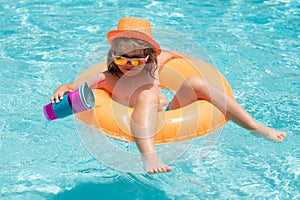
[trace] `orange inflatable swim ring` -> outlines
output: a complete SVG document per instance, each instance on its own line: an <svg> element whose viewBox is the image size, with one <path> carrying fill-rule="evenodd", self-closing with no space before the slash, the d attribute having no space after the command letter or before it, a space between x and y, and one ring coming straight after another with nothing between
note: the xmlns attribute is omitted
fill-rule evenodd
<svg viewBox="0 0 300 200"><path fill-rule="evenodd" d="M182 108L166 111L159 112L158 117L157 131L155 138L155 144L175 142L186 140L206 135L217 130L227 123L229 119L224 116L217 108L207 101L200 100ZM125 140L134 141L130 129L131 114L133 109L120 104L112 100L109 93L99 89L93 89L95 100L95 105L94 109L82 112L76 115L78 119L85 123L103 131L110 137L121 140ZM233 98L231 87L221 73L217 71L214 67L202 61L189 57L187 58L175 58L167 61L159 73L161 88L177 91L183 81L192 76L199 76L218 87ZM101 63L85 71L80 77L83 77L96 71L105 71L107 67L105 63Z"/></svg>

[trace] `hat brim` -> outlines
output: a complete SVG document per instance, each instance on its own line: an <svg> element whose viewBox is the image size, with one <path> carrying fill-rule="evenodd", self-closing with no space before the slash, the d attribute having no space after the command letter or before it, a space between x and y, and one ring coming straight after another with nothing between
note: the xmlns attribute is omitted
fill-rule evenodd
<svg viewBox="0 0 300 200"><path fill-rule="evenodd" d="M111 45L114 39L122 37L129 38L134 38L142 40L147 42L152 45L155 50L157 56L158 55L162 52L161 51L159 44L157 42L147 35L143 33L137 31L119 30L114 30L107 33L107 39L110 44Z"/></svg>

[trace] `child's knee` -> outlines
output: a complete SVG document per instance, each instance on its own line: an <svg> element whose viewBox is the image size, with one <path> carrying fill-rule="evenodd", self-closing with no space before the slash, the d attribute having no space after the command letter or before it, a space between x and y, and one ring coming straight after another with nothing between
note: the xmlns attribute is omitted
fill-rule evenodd
<svg viewBox="0 0 300 200"><path fill-rule="evenodd" d="M137 101L137 103L143 103L152 104L152 105L154 104L158 104L159 102L159 97L157 93L151 90L143 90L143 92L142 90L138 96Z"/></svg>
<svg viewBox="0 0 300 200"><path fill-rule="evenodd" d="M207 84L208 84L206 80L200 77L196 76L192 76L187 79L186 80L184 83L186 86L186 87L195 88L203 88L203 89L207 88Z"/></svg>

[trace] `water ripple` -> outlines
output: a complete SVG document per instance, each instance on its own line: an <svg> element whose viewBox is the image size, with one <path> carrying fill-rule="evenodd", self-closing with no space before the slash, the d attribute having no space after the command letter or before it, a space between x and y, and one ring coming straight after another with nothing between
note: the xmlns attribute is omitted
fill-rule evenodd
<svg viewBox="0 0 300 200"><path fill-rule="evenodd" d="M240 1L221 2L190 0L192 1L134 0L129 2L121 1L65 0L4 1L1 7L0 54L1 67L0 74L0 167L0 199L57 199L81 197L111 197L108 192L123 199L142 198L176 199L299 199L299 174L300 112L299 52L300 42L300 8L299 1L278 0L246 2ZM158 30L169 30L169 38L160 37L163 48L173 48L197 56L198 52L190 52L200 44L208 53L213 62L229 81L234 91L237 101L258 120L265 124L288 132L289 136L283 144L275 144L252 136L231 122L224 128L216 145L204 158L198 154L204 139L196 140L194 145L172 165L173 173L154 176L136 174L125 174L106 167L90 156L77 136L73 121L69 118L51 122L46 121L41 111L42 106L47 103L54 89L60 84L71 81L81 72L91 64L105 60L105 56L94 53L100 47L101 52L107 52L106 32L116 26L119 18L127 15L148 18ZM176 43L167 41L179 35L181 39Z"/></svg>

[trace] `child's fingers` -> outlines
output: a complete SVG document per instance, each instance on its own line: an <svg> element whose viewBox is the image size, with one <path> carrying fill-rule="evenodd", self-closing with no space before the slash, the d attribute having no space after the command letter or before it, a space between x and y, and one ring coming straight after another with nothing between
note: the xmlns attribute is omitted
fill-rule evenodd
<svg viewBox="0 0 300 200"><path fill-rule="evenodd" d="M64 92L64 91L59 92L58 97L59 95L59 100L62 100L65 94L72 92L72 90L68 90Z"/></svg>
<svg viewBox="0 0 300 200"><path fill-rule="evenodd" d="M53 103L54 103L54 96L50 97L50 102Z"/></svg>
<svg viewBox="0 0 300 200"><path fill-rule="evenodd" d="M58 94L59 100L62 100L64 95L64 92L59 92Z"/></svg>
<svg viewBox="0 0 300 200"><path fill-rule="evenodd" d="M57 103L61 100L59 99L63 99L61 97L61 92L57 92L55 93L54 93L53 97L50 98L51 102L54 103L54 102Z"/></svg>
<svg viewBox="0 0 300 200"><path fill-rule="evenodd" d="M62 100L64 95L67 93L72 92L72 90L69 90L65 92L63 91L56 92L50 99L51 104L52 103L56 102L57 103L61 100Z"/></svg>
<svg viewBox="0 0 300 200"><path fill-rule="evenodd" d="M54 99L57 104L59 101L59 93L55 93L57 94L54 94Z"/></svg>
<svg viewBox="0 0 300 200"><path fill-rule="evenodd" d="M54 94L51 98L50 96L50 102L53 103L57 102L57 95Z"/></svg>

